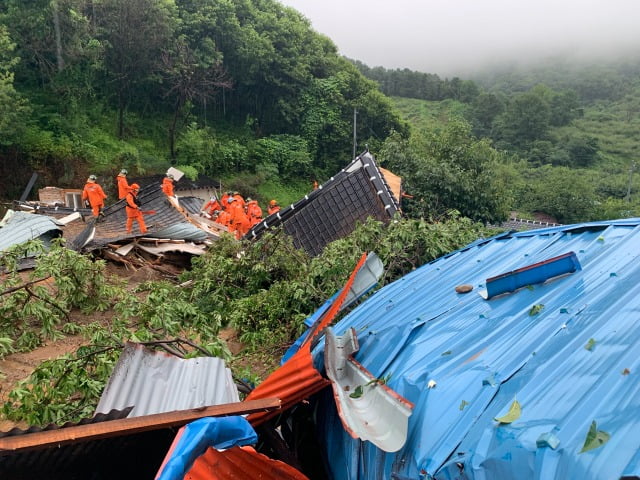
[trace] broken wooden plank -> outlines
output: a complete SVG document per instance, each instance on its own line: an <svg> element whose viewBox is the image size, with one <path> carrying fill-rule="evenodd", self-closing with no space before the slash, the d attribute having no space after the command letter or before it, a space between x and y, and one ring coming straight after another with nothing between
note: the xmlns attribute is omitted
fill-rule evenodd
<svg viewBox="0 0 640 480"><path fill-rule="evenodd" d="M281 404L280 399L276 398L254 400L162 413L74 426L0 438L0 456L6 455L20 451L43 449L50 447L58 447L62 445L99 439L133 434L143 432L181 426L198 419L206 417L216 417L247 414L257 412L266 412L278 410Z"/></svg>
<svg viewBox="0 0 640 480"><path fill-rule="evenodd" d="M123 257L128 255L135 246L135 243L131 243L127 244L116 249L115 252L117 254L123 256Z"/></svg>

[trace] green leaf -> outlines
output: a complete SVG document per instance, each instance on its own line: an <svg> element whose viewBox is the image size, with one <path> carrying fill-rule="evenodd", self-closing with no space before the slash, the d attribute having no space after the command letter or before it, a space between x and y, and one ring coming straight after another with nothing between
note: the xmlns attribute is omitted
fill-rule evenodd
<svg viewBox="0 0 640 480"><path fill-rule="evenodd" d="M352 398L360 398L363 394L364 390L362 385L358 385L353 392L349 395L351 399Z"/></svg>
<svg viewBox="0 0 640 480"><path fill-rule="evenodd" d="M537 304L533 306L532 306L529 312L529 316L533 316L539 313L544 307L544 305L542 304Z"/></svg>
<svg viewBox="0 0 640 480"><path fill-rule="evenodd" d="M581 453L592 450L601 446L605 444L610 438L610 434L604 431L597 429L597 425L595 419L592 423L588 432L583 446L579 453Z"/></svg>
<svg viewBox="0 0 640 480"><path fill-rule="evenodd" d="M521 407L518 401L514 400L511 405L508 412L504 416L495 418L500 424L509 424L513 422L518 419L521 415Z"/></svg>
<svg viewBox="0 0 640 480"><path fill-rule="evenodd" d="M589 351L593 351L594 348L596 344L596 341L592 338L590 338L587 344L584 348L588 350Z"/></svg>

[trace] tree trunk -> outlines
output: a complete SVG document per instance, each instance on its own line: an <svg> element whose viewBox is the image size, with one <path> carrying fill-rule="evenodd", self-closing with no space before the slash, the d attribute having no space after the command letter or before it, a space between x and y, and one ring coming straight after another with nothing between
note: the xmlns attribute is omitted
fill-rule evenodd
<svg viewBox="0 0 640 480"><path fill-rule="evenodd" d="M61 32L60 28L59 9L57 0L53 0L51 4L52 8L54 25L56 48L56 53L58 73L64 69L63 48L62 50Z"/></svg>

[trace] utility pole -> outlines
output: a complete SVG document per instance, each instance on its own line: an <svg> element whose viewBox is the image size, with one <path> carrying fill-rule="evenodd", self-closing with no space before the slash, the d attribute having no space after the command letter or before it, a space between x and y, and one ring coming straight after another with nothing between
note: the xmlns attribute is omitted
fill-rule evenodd
<svg viewBox="0 0 640 480"><path fill-rule="evenodd" d="M357 110L358 109L354 108L353 121L353 157L351 158L355 159L356 157L356 147L357 141L356 137L357 117Z"/></svg>

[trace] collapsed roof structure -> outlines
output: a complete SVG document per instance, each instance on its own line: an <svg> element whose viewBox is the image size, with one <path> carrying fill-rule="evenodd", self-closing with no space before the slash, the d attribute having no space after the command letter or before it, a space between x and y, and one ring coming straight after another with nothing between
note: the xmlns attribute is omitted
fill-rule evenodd
<svg viewBox="0 0 640 480"><path fill-rule="evenodd" d="M294 246L304 249L311 256L319 255L327 244L351 233L358 222L363 222L369 217L388 223L400 209L399 196L394 195L384 175L370 152L367 151L357 157L345 168L297 202L266 218L251 229L244 238L256 239L270 229L281 227L283 231L292 237Z"/></svg>
<svg viewBox="0 0 640 480"><path fill-rule="evenodd" d="M414 406L403 446L395 451L385 451L346 428L345 416L357 417L361 408L376 408L371 399L381 382L341 384L339 388L361 395L347 395L337 406L332 391L325 389L314 398L316 425L331 478L340 480L368 478L485 479L639 478L640 474L640 437L635 433L640 411L640 383L635 378L639 370L640 332L636 315L640 308L640 218L574 225L502 235L474 243L422 267L378 291L331 328L337 337L357 331L357 348L350 358ZM375 437L383 410L367 411L374 423L361 426ZM327 364L327 350L323 341L312 352L315 365Z"/></svg>

